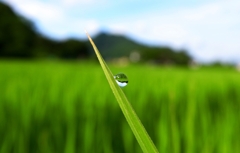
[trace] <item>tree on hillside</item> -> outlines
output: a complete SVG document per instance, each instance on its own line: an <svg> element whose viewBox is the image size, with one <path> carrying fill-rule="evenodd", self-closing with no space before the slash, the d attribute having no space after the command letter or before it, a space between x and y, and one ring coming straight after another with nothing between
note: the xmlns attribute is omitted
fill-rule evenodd
<svg viewBox="0 0 240 153"><path fill-rule="evenodd" d="M166 47L148 47L144 49L143 49L141 53L141 57L143 61L151 61L156 63L157 64L169 64L184 65L188 65L191 60L191 58L187 53L187 52L183 50L179 51L175 51L170 48Z"/></svg>
<svg viewBox="0 0 240 153"><path fill-rule="evenodd" d="M60 46L61 48L61 55L59 55L63 58L75 58L75 57L79 58L83 58L87 57L89 53L88 54L88 49L86 45L85 44L85 43L77 41L79 40L72 39L68 39L68 40L61 42Z"/></svg>
<svg viewBox="0 0 240 153"><path fill-rule="evenodd" d="M13 56L16 57L30 57L32 56L29 49L34 44L34 40L36 36L35 32L34 31L33 24L29 21L21 17L16 15L11 8L6 5L2 3L0 3L0 32L1 30L0 37L0 56L9 57Z"/></svg>
<svg viewBox="0 0 240 153"><path fill-rule="evenodd" d="M0 1L0 32L1 30L0 37L0 57L12 57L23 58L42 57L46 57L53 56L61 58L68 58L66 59L72 58L72 59L81 57L85 58L89 57L89 50L87 44L84 42L72 39L63 41L57 41L49 39L38 33L34 27L34 24L30 21L18 15L8 6Z"/></svg>
<svg viewBox="0 0 240 153"><path fill-rule="evenodd" d="M32 22L18 15L7 5L0 1L0 57L28 58L36 58L55 57L65 59L87 58L91 56L94 56L92 47L89 42L81 41L74 39L70 39L62 41L58 41L50 39L44 36L37 32ZM141 61L152 61L156 63L163 64L167 64L171 63L174 64L187 65L191 61L191 57L184 50L180 51L175 51L168 47L150 47L136 42L124 36L118 35L112 35L104 33L101 33L93 39L101 52L104 58L109 59L124 57L129 57L132 52L137 51L141 56Z"/></svg>

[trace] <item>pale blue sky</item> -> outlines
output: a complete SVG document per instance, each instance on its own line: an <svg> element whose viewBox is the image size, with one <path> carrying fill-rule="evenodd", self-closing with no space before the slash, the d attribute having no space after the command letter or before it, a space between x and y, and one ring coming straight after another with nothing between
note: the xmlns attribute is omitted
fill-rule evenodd
<svg viewBox="0 0 240 153"><path fill-rule="evenodd" d="M185 47L189 52L197 61L206 62L215 60L240 62L240 0L184 0L180 1L174 0L170 1L150 0L61 0L3 0L11 5L15 10L35 23L39 31L50 37L58 39L63 39L71 37L81 38L86 39L84 28L93 36L103 30L115 34L123 34L137 41L152 45L167 45L173 48L180 49Z"/></svg>

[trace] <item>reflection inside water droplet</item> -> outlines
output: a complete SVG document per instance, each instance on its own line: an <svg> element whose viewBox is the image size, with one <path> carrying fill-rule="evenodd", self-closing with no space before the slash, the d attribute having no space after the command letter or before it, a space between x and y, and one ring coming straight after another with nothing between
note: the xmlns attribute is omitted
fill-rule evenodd
<svg viewBox="0 0 240 153"><path fill-rule="evenodd" d="M125 87L128 83L128 79L126 75L122 73L121 73L114 75L114 77L117 83L120 87Z"/></svg>

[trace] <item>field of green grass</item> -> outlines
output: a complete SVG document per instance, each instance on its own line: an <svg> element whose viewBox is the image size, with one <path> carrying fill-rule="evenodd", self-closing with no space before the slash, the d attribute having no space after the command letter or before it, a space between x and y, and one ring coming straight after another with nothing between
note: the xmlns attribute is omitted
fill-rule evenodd
<svg viewBox="0 0 240 153"><path fill-rule="evenodd" d="M114 153L138 153L142 152L122 113L99 64L92 62L28 61L0 61L0 153ZM198 69L194 70L185 68L161 67L146 65L139 65L123 67L110 65L112 72L116 74L122 72L128 76L129 84L123 90L134 108L160 153L236 153L240 151L240 73L232 69Z"/></svg>

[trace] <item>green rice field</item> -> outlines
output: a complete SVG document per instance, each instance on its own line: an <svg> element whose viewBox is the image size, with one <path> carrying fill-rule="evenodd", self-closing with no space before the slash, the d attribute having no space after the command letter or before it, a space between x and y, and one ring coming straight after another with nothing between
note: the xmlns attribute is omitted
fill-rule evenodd
<svg viewBox="0 0 240 153"><path fill-rule="evenodd" d="M0 153L138 153L142 152L116 101L100 66L97 62L84 61L80 62L46 61L6 61L0 60ZM110 64L111 71L116 74L122 72L128 76L129 84L123 90L128 98L160 153L240 153L240 73L233 69L215 68L203 68L195 69L146 65L133 65L122 67Z"/></svg>

